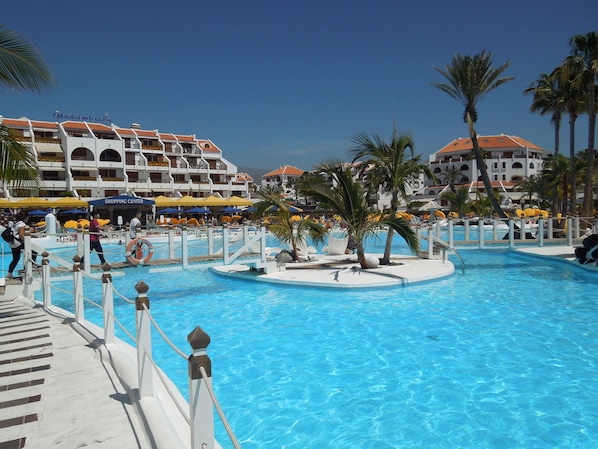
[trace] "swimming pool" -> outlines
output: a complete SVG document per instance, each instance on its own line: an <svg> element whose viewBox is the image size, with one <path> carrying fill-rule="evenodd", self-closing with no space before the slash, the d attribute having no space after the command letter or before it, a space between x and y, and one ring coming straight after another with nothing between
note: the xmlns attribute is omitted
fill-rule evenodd
<svg viewBox="0 0 598 449"><path fill-rule="evenodd" d="M212 337L208 351L213 363L213 381L219 400L243 448L435 448L598 448L598 338L594 329L598 308L597 282L594 273L501 250L460 252L466 264L465 274L458 272L448 279L404 287L347 291L257 283L221 277L203 269L151 274L136 268L130 276L113 278L117 289L132 299L136 294L133 287L140 278L148 283L152 314L179 348L189 352L186 336L198 324ZM187 364L155 338L154 357L186 396L187 392ZM134 329L133 306L116 301L118 319ZM232 447L217 421L217 437L224 448ZM102 319L93 308L86 309L86 318L101 324ZM71 310L70 300L62 303L54 293L54 303Z"/></svg>

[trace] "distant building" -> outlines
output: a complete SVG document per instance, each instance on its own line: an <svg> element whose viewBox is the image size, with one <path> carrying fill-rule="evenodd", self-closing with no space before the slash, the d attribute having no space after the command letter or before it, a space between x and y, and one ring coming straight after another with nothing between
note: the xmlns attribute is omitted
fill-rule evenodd
<svg viewBox="0 0 598 449"><path fill-rule="evenodd" d="M206 197L211 195L227 198L231 196L250 198L252 179L247 173L238 173L236 166L223 157L221 149L210 140L197 138L193 135L181 135L141 129L140 125L132 124L130 128L79 121L51 122L30 120L26 118L16 119L0 117L0 122L9 129L12 136L26 147L33 155L38 165L44 184L44 190L40 192L3 192L5 197L24 196L28 193L34 196L61 197L67 191L81 198L98 198L128 193L143 197L155 197L161 195L169 197L185 196Z"/></svg>
<svg viewBox="0 0 598 449"><path fill-rule="evenodd" d="M520 137L501 134L502 135L478 136L479 145L484 154L487 170L491 180L493 188L500 192L505 201L519 202L524 193L514 191L517 183L541 172L546 151L542 148ZM425 179L424 188L409 200L425 200L437 197L449 188L449 171L458 171L455 187L466 186L469 190L471 198L474 199L478 190L485 191L473 153L473 145L470 138L459 138L454 140L429 157L429 167L438 179L438 183Z"/></svg>
<svg viewBox="0 0 598 449"><path fill-rule="evenodd" d="M265 187L280 187L284 195L289 195L294 196L295 192L288 186L289 180L303 175L304 171L296 167L286 165L263 175L262 176L261 185Z"/></svg>

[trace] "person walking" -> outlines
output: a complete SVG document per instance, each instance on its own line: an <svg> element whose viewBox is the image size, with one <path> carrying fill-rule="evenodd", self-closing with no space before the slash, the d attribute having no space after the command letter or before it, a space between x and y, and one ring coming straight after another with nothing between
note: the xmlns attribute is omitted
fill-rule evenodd
<svg viewBox="0 0 598 449"><path fill-rule="evenodd" d="M9 247L11 248L12 258L8 268L7 279L13 279L13 272L19 262L21 257L21 253L24 248L24 234L29 218L26 212L21 211L17 215L14 222L11 227L11 232L13 236L13 241L8 243Z"/></svg>
<svg viewBox="0 0 598 449"><path fill-rule="evenodd" d="M100 213L96 212L93 216L89 226L90 242L90 252L94 250L96 251L102 265L106 263L103 253L103 249L100 241L101 235L101 231L99 223ZM83 256L80 263L82 267L84 263Z"/></svg>

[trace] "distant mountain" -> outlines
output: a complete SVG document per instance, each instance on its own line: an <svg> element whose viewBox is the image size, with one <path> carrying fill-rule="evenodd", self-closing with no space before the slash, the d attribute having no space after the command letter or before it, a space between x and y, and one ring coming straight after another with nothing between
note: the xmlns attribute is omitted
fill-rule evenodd
<svg viewBox="0 0 598 449"><path fill-rule="evenodd" d="M254 183L259 184L261 181L262 174L263 175L273 170L269 169L262 169L242 166L238 166L237 168L238 172L244 172L249 174L253 179Z"/></svg>

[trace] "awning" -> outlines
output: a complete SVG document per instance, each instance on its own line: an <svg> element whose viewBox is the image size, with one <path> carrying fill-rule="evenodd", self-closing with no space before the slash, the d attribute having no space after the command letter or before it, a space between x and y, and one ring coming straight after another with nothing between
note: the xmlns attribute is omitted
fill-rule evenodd
<svg viewBox="0 0 598 449"><path fill-rule="evenodd" d="M62 153L63 151L61 146L60 143L51 143L43 142L39 143L37 142L35 143L34 144L35 148L38 153Z"/></svg>
<svg viewBox="0 0 598 449"><path fill-rule="evenodd" d="M138 197L121 195L119 196L107 197L102 199L92 200L88 202L89 205L94 207L103 206L118 206L122 207L133 206L150 206L155 204L153 199Z"/></svg>

